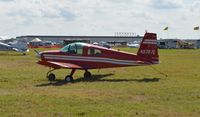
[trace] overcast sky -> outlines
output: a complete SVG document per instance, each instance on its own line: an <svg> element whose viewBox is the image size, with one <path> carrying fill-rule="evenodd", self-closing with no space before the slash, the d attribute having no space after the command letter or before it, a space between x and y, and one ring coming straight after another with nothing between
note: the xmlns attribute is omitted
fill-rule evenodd
<svg viewBox="0 0 200 117"><path fill-rule="evenodd" d="M0 0L0 35L12 37L24 35L73 35L114 35L115 32L133 32L142 36L147 29L150 32L156 32L160 38L200 38L200 31L194 31L193 28L200 25L200 0ZM169 31L163 31L163 29L168 26L169 27Z"/></svg>

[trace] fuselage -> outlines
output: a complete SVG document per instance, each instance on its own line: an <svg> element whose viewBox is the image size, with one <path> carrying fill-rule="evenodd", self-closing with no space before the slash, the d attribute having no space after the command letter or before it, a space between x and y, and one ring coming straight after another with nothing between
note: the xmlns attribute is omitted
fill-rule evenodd
<svg viewBox="0 0 200 117"><path fill-rule="evenodd" d="M110 49L94 45L82 43L73 43L66 46L60 50L49 51L45 51L41 53L40 54L41 59L40 63L47 61L76 64L83 67L83 69L91 69L106 68L119 67L134 66L150 64L147 59L144 58L136 55L136 54L125 52L118 50ZM47 65L44 66L48 66L48 63Z"/></svg>
<svg viewBox="0 0 200 117"><path fill-rule="evenodd" d="M11 43L7 44L7 43L0 42L0 51L15 51L24 53L29 51L27 47L27 44L24 42L19 42Z"/></svg>

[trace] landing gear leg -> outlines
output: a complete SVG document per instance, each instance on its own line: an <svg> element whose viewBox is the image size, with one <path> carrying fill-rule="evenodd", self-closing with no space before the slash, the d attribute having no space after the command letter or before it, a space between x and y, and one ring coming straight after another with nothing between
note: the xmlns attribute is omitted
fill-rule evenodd
<svg viewBox="0 0 200 117"><path fill-rule="evenodd" d="M87 70L85 70L84 77L84 79L89 80L92 78L92 77L91 73Z"/></svg>
<svg viewBox="0 0 200 117"><path fill-rule="evenodd" d="M73 74L75 73L76 69L72 69L71 73L69 74L71 75L67 75L65 78L65 81L69 82L73 82L74 81L73 78Z"/></svg>
<svg viewBox="0 0 200 117"><path fill-rule="evenodd" d="M56 78L55 74L51 73L53 71L57 69L51 69L53 70L49 70L47 73L46 77L47 77L49 81L54 81Z"/></svg>

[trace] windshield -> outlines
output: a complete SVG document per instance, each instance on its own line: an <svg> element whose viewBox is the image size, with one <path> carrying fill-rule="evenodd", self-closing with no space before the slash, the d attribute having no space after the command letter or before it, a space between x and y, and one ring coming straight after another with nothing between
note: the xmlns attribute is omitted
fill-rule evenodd
<svg viewBox="0 0 200 117"><path fill-rule="evenodd" d="M82 43L72 43L68 45L67 45L59 50L63 51L61 52L65 52L71 54L83 54L83 47L84 47Z"/></svg>

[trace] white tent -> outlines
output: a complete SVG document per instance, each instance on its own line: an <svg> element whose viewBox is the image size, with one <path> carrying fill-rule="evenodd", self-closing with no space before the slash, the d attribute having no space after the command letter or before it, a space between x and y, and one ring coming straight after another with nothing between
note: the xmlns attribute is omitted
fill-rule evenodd
<svg viewBox="0 0 200 117"><path fill-rule="evenodd" d="M31 41L32 42L41 42L43 41L38 38L36 38Z"/></svg>
<svg viewBox="0 0 200 117"><path fill-rule="evenodd" d="M28 43L32 46L42 46L43 44L42 40L38 39L40 38L36 38L34 39L30 42Z"/></svg>

